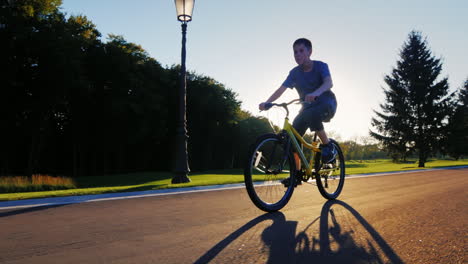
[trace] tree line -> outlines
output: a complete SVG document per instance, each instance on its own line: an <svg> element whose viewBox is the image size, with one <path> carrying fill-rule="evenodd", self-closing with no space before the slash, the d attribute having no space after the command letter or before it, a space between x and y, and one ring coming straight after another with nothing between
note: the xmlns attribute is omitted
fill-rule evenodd
<svg viewBox="0 0 468 264"><path fill-rule="evenodd" d="M32 0L14 1L0 0L0 65L3 70L0 77L0 107L1 121L0 175L30 175L34 173L46 173L54 175L98 175L139 171L172 170L174 163L175 136L178 106L179 66L163 67L140 46L117 35L109 35L107 41L103 41L100 33L94 24L84 16L67 16L60 11L61 0ZM189 137L188 144L190 168L194 171L243 167L245 155L249 146L258 135L272 131L268 120L242 110L237 94L212 78L189 71L187 78L187 114ZM412 138L397 137L399 130L387 135L379 128L392 130L384 125L386 114L382 114L382 120L373 122L381 136L380 143L359 144L354 141L343 142L343 149L347 159L365 159L380 158L386 155L384 148L392 155L396 153L403 154L414 151L411 146L422 146ZM460 147L459 137L466 137L466 83L459 93L460 101L450 101L455 111L441 118L447 136L436 136L448 144L444 151L466 155L466 148ZM391 95L386 100L393 100ZM389 77L388 83L393 84Z"/></svg>
<svg viewBox="0 0 468 264"><path fill-rule="evenodd" d="M30 0L26 1L2 1L0 23L1 64L4 71L1 76L1 120L2 126L1 175L42 173L75 175L97 175L135 171L162 170L171 170L173 166L177 112L179 66L163 67L140 46L126 41L122 36L110 35L107 42L101 41L101 35L93 23L84 16L67 16L59 10L61 0ZM252 142L257 135L271 130L267 120L255 117L240 108L241 104L234 92L212 78L189 72L187 90L189 145L189 157L192 170L200 170L241 167L248 145L244 142Z"/></svg>

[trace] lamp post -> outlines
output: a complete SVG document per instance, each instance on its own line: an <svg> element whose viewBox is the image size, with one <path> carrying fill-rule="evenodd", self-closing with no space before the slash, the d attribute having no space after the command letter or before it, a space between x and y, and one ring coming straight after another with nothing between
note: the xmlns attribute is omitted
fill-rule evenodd
<svg viewBox="0 0 468 264"><path fill-rule="evenodd" d="M185 64L186 54L186 35L187 23L192 20L192 13L195 0L175 0L177 15L177 19L181 22L182 32L181 70L180 75L179 102L179 120L176 135L176 159L174 172L174 176L172 179L172 183L183 183L190 182L188 175L190 171L188 163L187 141L186 116L186 68Z"/></svg>

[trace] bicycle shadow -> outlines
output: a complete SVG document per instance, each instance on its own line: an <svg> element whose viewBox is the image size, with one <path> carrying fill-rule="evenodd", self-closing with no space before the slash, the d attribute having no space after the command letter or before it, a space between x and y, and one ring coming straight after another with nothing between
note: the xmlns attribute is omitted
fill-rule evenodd
<svg viewBox="0 0 468 264"><path fill-rule="evenodd" d="M322 207L321 214L304 227L303 223L287 220L284 214L280 212L264 214L250 221L223 239L195 261L195 263L228 263L232 262L241 263L404 263L401 259L388 244L382 236L354 208L342 201L327 201Z"/></svg>
<svg viewBox="0 0 468 264"><path fill-rule="evenodd" d="M386 241L364 217L356 210L352 206L342 201L336 200L334 201L328 201L323 205L320 218L319 237L319 241L314 241L314 238L311 239L312 245L310 248L314 249L318 243L319 252L316 250L305 251L301 256L299 263L310 262L306 260L315 259L316 263L404 263L401 259ZM299 233L298 237L306 231L306 230Z"/></svg>

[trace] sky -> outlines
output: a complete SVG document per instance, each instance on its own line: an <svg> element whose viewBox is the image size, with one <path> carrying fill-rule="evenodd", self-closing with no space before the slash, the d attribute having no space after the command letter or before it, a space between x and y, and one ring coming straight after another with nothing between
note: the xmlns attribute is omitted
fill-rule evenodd
<svg viewBox="0 0 468 264"><path fill-rule="evenodd" d="M258 111L258 104L266 100L283 82L292 68L296 66L291 45L298 38L305 37L313 42L312 59L328 62L334 85L333 89L338 101L337 113L330 123L325 124L326 131L338 135L343 139L355 139L368 135L374 110L380 110L379 104L384 103L384 76L391 73L397 62L401 48L412 30L420 31L427 40L429 48L435 57L442 59L443 69L440 78L448 77L451 92L460 87L468 77L468 1L464 0L330 0L326 1L308 0L239 0L233 1L221 0L196 0L192 20L187 27L187 70L213 78L235 92L242 103L241 107L255 115L266 115ZM181 62L181 27L176 15L174 1L168 0L64 0L61 10L69 15L85 15L94 23L105 41L108 34L122 35L127 41L140 45L165 68ZM282 102L297 98L296 90L289 90L276 102ZM285 115L277 114L273 119L277 122ZM299 108L295 107L290 116L294 117Z"/></svg>

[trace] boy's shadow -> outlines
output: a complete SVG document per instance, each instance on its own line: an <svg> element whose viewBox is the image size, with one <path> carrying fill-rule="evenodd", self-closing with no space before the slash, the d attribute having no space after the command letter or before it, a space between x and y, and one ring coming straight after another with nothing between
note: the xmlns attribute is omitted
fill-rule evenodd
<svg viewBox="0 0 468 264"><path fill-rule="evenodd" d="M250 221L214 246L198 259L195 263L224 262L229 260L224 258L223 253L231 254L228 258L233 261L239 262L292 263L404 263L400 258L377 231L351 206L342 201L329 201L323 204L320 216L316 218L304 228L298 228L298 221L287 221L285 215L280 212L264 214ZM268 257L264 260L259 258L263 250L269 252ZM244 253L239 248L239 244L246 249ZM232 251L231 246L240 251Z"/></svg>

